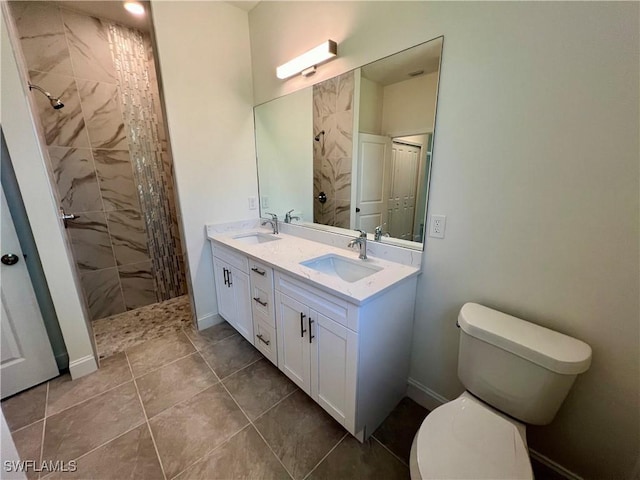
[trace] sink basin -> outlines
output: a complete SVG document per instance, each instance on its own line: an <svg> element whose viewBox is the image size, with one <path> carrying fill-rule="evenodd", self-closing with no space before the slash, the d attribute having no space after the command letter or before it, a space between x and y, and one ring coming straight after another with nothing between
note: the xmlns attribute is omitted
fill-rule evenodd
<svg viewBox="0 0 640 480"><path fill-rule="evenodd" d="M274 236L269 234L259 233L254 232L252 233L243 234L232 237L234 239L245 244L249 244L250 245L266 243L273 241L280 240L280 238Z"/></svg>
<svg viewBox="0 0 640 480"><path fill-rule="evenodd" d="M325 274L340 278L348 282L352 283L367 277L383 269L380 267L368 264L361 260L354 260L333 254L329 254L299 263L307 267Z"/></svg>

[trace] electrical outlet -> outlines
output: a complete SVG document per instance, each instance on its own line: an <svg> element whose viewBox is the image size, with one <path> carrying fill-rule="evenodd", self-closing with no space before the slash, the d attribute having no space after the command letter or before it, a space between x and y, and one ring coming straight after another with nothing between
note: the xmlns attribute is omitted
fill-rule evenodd
<svg viewBox="0 0 640 480"><path fill-rule="evenodd" d="M269 197L267 196L261 196L261 207L264 209L269 208Z"/></svg>
<svg viewBox="0 0 640 480"><path fill-rule="evenodd" d="M445 238L446 216L442 215L431 215L431 219L430 223L429 234L430 237L439 238Z"/></svg>
<svg viewBox="0 0 640 480"><path fill-rule="evenodd" d="M251 197L248 197L249 210L256 210L257 208L257 197L253 196L249 196Z"/></svg>

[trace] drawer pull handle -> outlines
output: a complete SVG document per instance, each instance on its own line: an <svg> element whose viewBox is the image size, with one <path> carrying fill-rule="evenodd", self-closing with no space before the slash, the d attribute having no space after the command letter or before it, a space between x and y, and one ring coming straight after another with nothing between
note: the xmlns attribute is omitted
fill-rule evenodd
<svg viewBox="0 0 640 480"><path fill-rule="evenodd" d="M261 341L267 345L270 345L270 341L263 338L262 334L257 334L257 338Z"/></svg>
<svg viewBox="0 0 640 480"><path fill-rule="evenodd" d="M308 325L309 331L309 341L310 345L312 343L312 339L316 337L311 333L312 331L312 323L315 321L310 318L309 319L309 327Z"/></svg>
<svg viewBox="0 0 640 480"><path fill-rule="evenodd" d="M265 302L261 301L259 297L254 297L253 300L261 305L265 307L267 306L267 302Z"/></svg>
<svg viewBox="0 0 640 480"><path fill-rule="evenodd" d="M304 323L303 321L306 316L306 315L301 312L300 315L300 325L301 335L302 339L304 337L304 333L306 333L306 330L304 330Z"/></svg>
<svg viewBox="0 0 640 480"><path fill-rule="evenodd" d="M262 276L264 276L266 272L266 271L260 269L256 267L252 267L251 270L256 273L257 273Z"/></svg>

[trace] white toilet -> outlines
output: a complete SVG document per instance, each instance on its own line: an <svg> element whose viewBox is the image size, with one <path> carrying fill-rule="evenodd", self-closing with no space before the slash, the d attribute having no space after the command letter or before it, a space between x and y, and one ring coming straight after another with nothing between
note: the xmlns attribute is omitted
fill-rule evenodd
<svg viewBox="0 0 640 480"><path fill-rule="evenodd" d="M460 340L458 363L458 375L466 390L460 397L435 409L426 417L414 439L411 451L410 467L412 479L533 479L526 441L526 423L542 426L551 422L569 391L577 375L586 371L590 367L591 349L586 343L548 329L474 303L466 303L459 312Z"/></svg>

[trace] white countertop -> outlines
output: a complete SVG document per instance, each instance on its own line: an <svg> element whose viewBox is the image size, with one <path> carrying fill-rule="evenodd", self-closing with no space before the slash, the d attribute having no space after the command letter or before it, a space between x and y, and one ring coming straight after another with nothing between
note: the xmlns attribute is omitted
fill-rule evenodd
<svg viewBox="0 0 640 480"><path fill-rule="evenodd" d="M219 232L208 231L208 237L215 244L225 246L292 276L307 282L313 286L357 305L361 305L391 288L399 282L419 274L419 268L385 260L369 256L367 260L359 260L359 249L348 250L283 233L277 234L278 240L257 244L247 244L232 237L257 232L271 235L271 229L267 228L236 229ZM322 273L300 264L302 262L328 254L332 254L379 267L381 270L353 283L344 280L338 277Z"/></svg>

